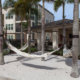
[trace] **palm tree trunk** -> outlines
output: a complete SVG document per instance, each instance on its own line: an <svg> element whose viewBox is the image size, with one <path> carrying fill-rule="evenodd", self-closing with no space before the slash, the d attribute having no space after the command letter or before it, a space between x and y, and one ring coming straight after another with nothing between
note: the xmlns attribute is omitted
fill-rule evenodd
<svg viewBox="0 0 80 80"><path fill-rule="evenodd" d="M64 0L63 1L63 48L66 48L66 29L64 24L65 16L65 4Z"/></svg>
<svg viewBox="0 0 80 80"><path fill-rule="evenodd" d="M0 1L0 65L3 65L4 63L3 50L3 34L2 21L2 11L1 0Z"/></svg>
<svg viewBox="0 0 80 80"><path fill-rule="evenodd" d="M31 52L31 20L30 19L31 11L29 9L29 13L28 26L28 51L30 55Z"/></svg>
<svg viewBox="0 0 80 80"><path fill-rule="evenodd" d="M21 48L23 45L23 35L22 24L22 20L21 22Z"/></svg>
<svg viewBox="0 0 80 80"><path fill-rule="evenodd" d="M42 49L42 54L44 54L44 39L45 35L44 37L45 31L45 18L44 5L44 0L41 2L43 3L42 10L42 31L41 29L42 33L41 31L41 37ZM44 60L44 58L41 59Z"/></svg>
<svg viewBox="0 0 80 80"><path fill-rule="evenodd" d="M74 0L74 17L73 30L73 41L72 54L73 60L72 71L71 76L75 78L79 77L78 66L78 61L79 47L79 0Z"/></svg>

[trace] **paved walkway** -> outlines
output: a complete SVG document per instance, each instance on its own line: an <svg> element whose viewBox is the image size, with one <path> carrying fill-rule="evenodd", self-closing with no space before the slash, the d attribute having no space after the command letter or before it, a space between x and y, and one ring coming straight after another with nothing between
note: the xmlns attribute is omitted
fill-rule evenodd
<svg viewBox="0 0 80 80"><path fill-rule="evenodd" d="M72 67L71 68L72 64L72 59L70 58L66 58L66 59L62 57L53 55L52 57L51 55L47 61L41 61L41 59L39 58L26 58L19 56L18 56L14 54L13 55L9 55L5 56L5 65L0 66L0 76L2 76L17 80L80 80L80 77L75 79L76 78L72 78L70 75ZM78 61L79 65L79 73L80 71L80 61ZM1 80L11 80L9 79L0 79Z"/></svg>

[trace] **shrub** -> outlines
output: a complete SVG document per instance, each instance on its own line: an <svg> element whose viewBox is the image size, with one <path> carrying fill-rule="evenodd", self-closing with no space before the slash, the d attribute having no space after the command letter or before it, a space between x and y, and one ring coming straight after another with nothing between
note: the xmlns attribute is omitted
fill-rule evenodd
<svg viewBox="0 0 80 80"><path fill-rule="evenodd" d="M61 49L58 51L54 53L61 56L63 56L63 50Z"/></svg>
<svg viewBox="0 0 80 80"><path fill-rule="evenodd" d="M31 47L31 52L36 52L37 50L37 48L33 47ZM28 48L23 51L23 52L27 52L28 54Z"/></svg>
<svg viewBox="0 0 80 80"><path fill-rule="evenodd" d="M3 51L3 55L8 55L10 53L10 49L4 49Z"/></svg>
<svg viewBox="0 0 80 80"><path fill-rule="evenodd" d="M11 44L18 48L20 48L20 40L9 40Z"/></svg>
<svg viewBox="0 0 80 80"><path fill-rule="evenodd" d="M3 44L3 49L7 48L7 46L5 42L5 40Z"/></svg>
<svg viewBox="0 0 80 80"><path fill-rule="evenodd" d="M61 48L60 50L55 52L55 53L52 54L54 55L58 55L63 56L63 50ZM49 50L50 52L55 50Z"/></svg>
<svg viewBox="0 0 80 80"><path fill-rule="evenodd" d="M36 52L38 50L34 47L32 47L31 50L31 52Z"/></svg>

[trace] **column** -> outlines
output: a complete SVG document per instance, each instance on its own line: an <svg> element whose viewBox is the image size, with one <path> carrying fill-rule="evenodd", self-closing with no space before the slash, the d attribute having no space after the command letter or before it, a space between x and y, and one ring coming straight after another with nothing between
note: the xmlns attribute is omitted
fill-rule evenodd
<svg viewBox="0 0 80 80"><path fill-rule="evenodd" d="M80 51L80 29L79 31L79 53ZM79 54L80 56L80 53Z"/></svg>
<svg viewBox="0 0 80 80"><path fill-rule="evenodd" d="M37 49L40 50L41 50L41 33L37 33Z"/></svg>
<svg viewBox="0 0 80 80"><path fill-rule="evenodd" d="M52 37L52 41L53 49L57 49L58 47L58 32L53 32Z"/></svg>

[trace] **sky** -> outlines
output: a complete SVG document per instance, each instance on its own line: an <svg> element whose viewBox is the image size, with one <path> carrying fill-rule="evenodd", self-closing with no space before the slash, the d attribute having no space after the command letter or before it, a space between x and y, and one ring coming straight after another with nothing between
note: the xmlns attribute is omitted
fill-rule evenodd
<svg viewBox="0 0 80 80"><path fill-rule="evenodd" d="M54 20L56 21L57 20L61 20L62 18L62 7L60 7L56 13L54 10L53 4L54 5L53 3L46 3L45 1L45 8L47 9L54 14ZM73 19L73 11L74 5L72 4L66 4L65 7L65 18L68 19ZM4 1L6 0L2 0L2 4ZM42 2L39 3L42 5ZM79 10L80 13L80 8ZM80 5L78 6L80 7ZM79 16L80 18L80 15Z"/></svg>

